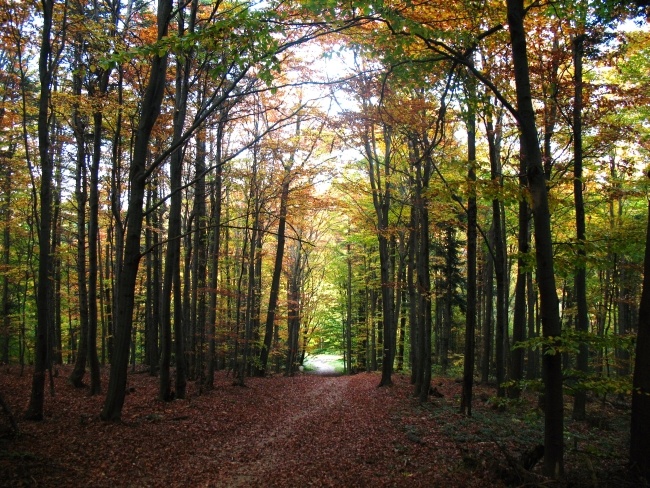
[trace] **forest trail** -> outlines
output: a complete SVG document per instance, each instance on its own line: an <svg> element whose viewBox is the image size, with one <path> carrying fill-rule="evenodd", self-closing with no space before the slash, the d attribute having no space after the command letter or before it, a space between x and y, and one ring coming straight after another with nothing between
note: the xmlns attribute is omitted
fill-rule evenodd
<svg viewBox="0 0 650 488"><path fill-rule="evenodd" d="M86 390L73 389L66 381L71 369L62 367L55 381L56 395L46 397L46 418L42 423L20 421L21 436L14 438L3 437L4 419L0 418L0 486L169 487L408 487L497 487L505 485L496 475L505 464L504 451L514 455L534 444L541 433L541 424L520 422L521 412L501 413L477 399L473 420L458 414L459 383L450 378L433 380L441 396L423 404L414 399L407 375L394 374L394 386L378 388L380 376L376 373L335 376L301 374L291 377L247 378L246 387L234 386L232 376L219 371L212 392L200 391L197 382L188 383L188 399L165 402L157 401L157 379L145 373L129 374L130 393L127 397L121 423L104 423L98 418L104 396L89 397ZM0 390L19 420L28 400L31 374L19 375L19 368L0 368ZM594 448L609 453L612 465L622 464L626 454L624 436L619 431L597 431L585 424L576 424L583 439L593 435ZM477 395L486 397L492 390L477 387ZM578 453L570 462L585 462Z"/></svg>
<svg viewBox="0 0 650 488"><path fill-rule="evenodd" d="M349 414L344 406L344 398L350 384L350 377L324 377L302 398L298 399L294 410L285 418L277 418L275 423L269 426L258 424L253 431L248 433L247 438L253 443L241 446L235 458L251 460L237 466L234 473L225 480L218 482L216 486L234 487L264 486L268 481L268 475L280 466L285 466L285 470L291 473L305 465L305 461L315 453L320 457L323 452L332 447L329 432L325 431L325 436L308 434L316 431L315 427L326 419L347 417ZM318 369L315 374L331 374L328 368L324 373ZM252 453L255 459L249 459Z"/></svg>
<svg viewBox="0 0 650 488"><path fill-rule="evenodd" d="M0 441L0 486L35 485L41 486L136 487L280 487L291 486L350 487L485 486L484 479L463 471L461 456L456 444L437 440L436 428L418 426L430 417L411 396L407 377L396 375L395 387L377 388L380 376L374 372L351 376L327 376L301 374L291 377L247 378L245 387L233 386L233 378L224 372L218 373L214 390L200 393L197 383L189 382L187 399L165 403L157 400L157 379L145 373L129 375L129 386L132 391L127 397L121 423L103 423L98 417L103 397L87 397L87 390L77 390L67 384L68 368L63 368L55 379L56 396L46 398L46 420L40 423L20 422L22 435L15 439ZM19 418L28 398L30 375L21 376L14 371L0 371L0 389ZM449 482L452 471L464 481Z"/></svg>

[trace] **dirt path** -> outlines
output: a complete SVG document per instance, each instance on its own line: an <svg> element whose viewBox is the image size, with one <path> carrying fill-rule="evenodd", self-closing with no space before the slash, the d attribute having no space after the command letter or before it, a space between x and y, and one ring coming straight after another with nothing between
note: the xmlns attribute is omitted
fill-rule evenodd
<svg viewBox="0 0 650 488"><path fill-rule="evenodd" d="M295 377L250 378L245 388L233 386L232 378L225 373L219 373L214 391L199 394L198 385L190 382L187 399L166 403L157 401L157 380L145 374L129 375L132 392L127 398L121 424L106 424L98 419L102 397L88 397L85 391L72 389L66 382L67 371L62 371L56 380L57 396L46 399L46 421L39 423L20 422L22 434L18 439L0 441L0 486L169 487L374 487L486 486L486 480L465 470L458 446L441 436L438 425L432 421L431 410L422 409L411 397L407 378L396 376L396 386L378 389L379 375L365 373L352 376L299 375ZM2 372L0 376L0 387L18 415L28 399L30 378Z"/></svg>
<svg viewBox="0 0 650 488"><path fill-rule="evenodd" d="M296 469L301 470L311 459L313 463L313 453L321 454L327 446L323 445L323 436L310 436L309 432L314 432L314 427L327 419L345 417L344 399L350 383L350 377L322 377L314 386L305 397L296 400L297 405L283 418L273 417L270 425L259 424L247 436L248 442L237 451L233 457L244 461L233 463L234 471L215 484L220 487L236 487L263 486L270 482L277 483L290 472L291 482L295 482ZM328 444L332 441L324 440Z"/></svg>

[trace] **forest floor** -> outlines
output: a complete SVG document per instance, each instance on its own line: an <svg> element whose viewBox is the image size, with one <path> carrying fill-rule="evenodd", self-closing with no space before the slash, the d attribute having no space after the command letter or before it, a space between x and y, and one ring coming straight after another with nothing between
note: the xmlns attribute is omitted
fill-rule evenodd
<svg viewBox="0 0 650 488"><path fill-rule="evenodd" d="M98 417L104 397L88 397L88 390L72 388L66 380L70 370L64 366L54 379L55 396L46 395L46 416L43 422L20 421L29 397L31 376L17 367L0 367L0 391L19 420L20 435L9 437L7 416L0 412L0 486L85 487L290 487L297 486L340 487L443 487L556 486L539 474L539 464L528 472L521 467L520 456L542 440L542 420L533 395L525 395L523 400L495 407L493 387L477 386L472 419L459 414L460 383L452 378L434 378L434 396L424 405L413 398L408 376L395 374L393 387L377 388L380 376L372 372L348 376L321 376L313 374L246 379L247 387L233 386L233 379L225 372L218 374L212 392L199 391L197 383L189 382L187 399L165 403L157 400L157 379L143 372L128 375L129 389L121 423L104 423ZM629 432L629 410L604 401L590 401L588 422L566 422L566 477L562 486L649 486L627 476L626 461Z"/></svg>

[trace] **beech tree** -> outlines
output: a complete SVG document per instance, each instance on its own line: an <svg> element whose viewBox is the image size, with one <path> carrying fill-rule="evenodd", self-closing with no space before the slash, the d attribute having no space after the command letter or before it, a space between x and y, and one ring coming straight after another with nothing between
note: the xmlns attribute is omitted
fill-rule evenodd
<svg viewBox="0 0 650 488"><path fill-rule="evenodd" d="M39 252L37 301L38 317L35 347L35 357L31 396L25 417L31 420L43 420L45 378L47 366L48 332L51 319L50 296L52 283L50 279L51 268L50 247L52 216L52 187L53 165L50 153L50 128L49 124L51 83L54 69L56 65L56 53L52 51L52 43L51 39L55 4L54 0L43 0L41 4L42 8L42 21L39 63L39 72L40 84L38 120L38 143L41 174L39 198L40 204L38 232L39 242Z"/></svg>

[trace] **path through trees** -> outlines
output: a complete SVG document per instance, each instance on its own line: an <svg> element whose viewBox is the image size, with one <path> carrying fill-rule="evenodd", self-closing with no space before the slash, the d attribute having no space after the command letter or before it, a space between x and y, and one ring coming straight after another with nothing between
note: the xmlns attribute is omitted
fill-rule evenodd
<svg viewBox="0 0 650 488"><path fill-rule="evenodd" d="M504 477L508 483L543 482L539 465L530 473L514 470L512 463L518 463L521 454L533 447L540 433L540 421L518 422L523 410L498 411L488 400L490 389L479 385L472 420L458 413L462 383L449 379L433 378L436 393L427 405L413 398L407 375L393 374L393 387L377 388L380 372L337 376L299 374L293 377L248 378L246 387L233 386L233 377L217 371L214 390L199 396L200 381L188 381L187 399L168 402L157 400L158 380L142 371L128 374L129 401L125 405L121 423L105 423L98 419L101 396L88 397L87 392L67 385L65 370L55 380L58 395L47 399L46 422L37 423L20 420L20 437L2 437L4 419L0 417L0 479L9 486L35 482L43 486L210 486L225 487L250 486L365 486L454 487L505 486ZM588 426L581 422L567 421L567 434L576 439L578 450L570 449L566 456L573 481L591 480L586 452L599 452L598 481L618 486L631 486L620 475L627 453L624 439L627 425L620 413L609 407L598 410L603 426ZM19 375L19 368L0 370L0 388L13 411L20 412L23 391L31 378ZM522 409L530 411L535 397L524 392Z"/></svg>

